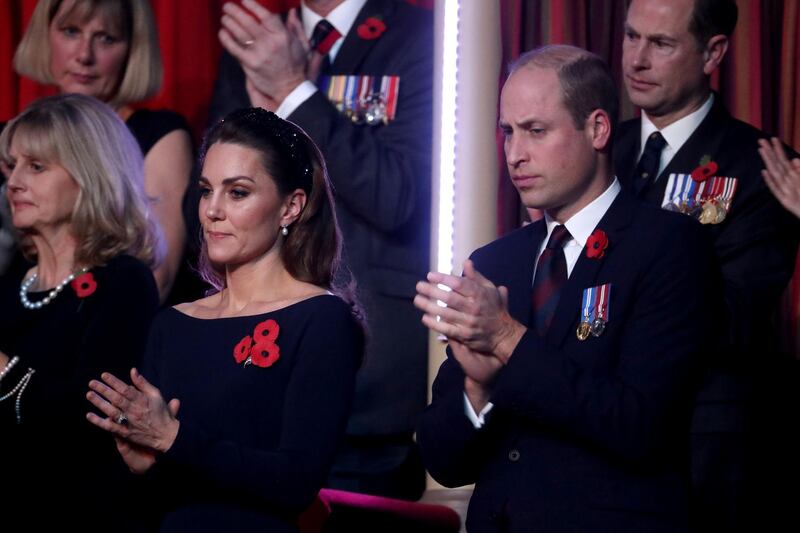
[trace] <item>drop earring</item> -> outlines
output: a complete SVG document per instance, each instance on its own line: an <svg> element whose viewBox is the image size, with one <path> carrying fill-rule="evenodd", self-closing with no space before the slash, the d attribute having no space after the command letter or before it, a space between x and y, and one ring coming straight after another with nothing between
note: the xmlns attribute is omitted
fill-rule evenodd
<svg viewBox="0 0 800 533"><path fill-rule="evenodd" d="M289 232L288 228L286 225L282 225L284 226L281 226L281 233L284 237L288 236Z"/></svg>

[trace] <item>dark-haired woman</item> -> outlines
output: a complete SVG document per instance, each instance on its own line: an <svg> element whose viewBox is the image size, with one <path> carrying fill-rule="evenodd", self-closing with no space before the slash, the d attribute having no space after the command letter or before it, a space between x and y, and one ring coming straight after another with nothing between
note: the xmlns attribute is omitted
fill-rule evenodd
<svg viewBox="0 0 800 533"><path fill-rule="evenodd" d="M154 500L164 505L159 521L160 531L294 531L296 516L312 501L325 479L346 424L364 337L353 300L335 284L341 246L324 165L314 144L299 128L260 108L234 112L211 130L205 142L199 211L205 240L202 253L205 277L219 290L211 296L163 311L154 322L142 372L131 370L131 386L109 373L90 383L89 400L107 416L86 415L91 422L115 435L119 451L131 469L153 478L160 493Z"/></svg>

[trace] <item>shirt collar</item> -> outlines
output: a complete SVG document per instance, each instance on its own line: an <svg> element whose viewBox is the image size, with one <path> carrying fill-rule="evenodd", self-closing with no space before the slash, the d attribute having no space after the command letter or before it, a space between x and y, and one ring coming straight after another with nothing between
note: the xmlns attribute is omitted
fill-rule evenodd
<svg viewBox="0 0 800 533"><path fill-rule="evenodd" d="M347 35L367 0L345 0L330 12L325 18L343 36ZM301 3L301 17L306 36L309 40L316 25L323 17L311 10L304 0Z"/></svg>
<svg viewBox="0 0 800 533"><path fill-rule="evenodd" d="M615 176L613 181L605 191L564 223L573 239L581 248L584 247L588 238L595 229L604 215L611 205L621 189L619 182ZM545 220L547 227L547 234L544 242L546 242L553 230L560 223L552 219L545 211ZM571 244L572 241L568 241L567 246Z"/></svg>
<svg viewBox="0 0 800 533"><path fill-rule="evenodd" d="M707 116L710 111L714 101L714 96L712 92L703 105L695 111L660 130L655 126L644 111L642 111L641 118L640 156L643 151L648 138L654 131L660 131L670 149L674 152L678 151Z"/></svg>

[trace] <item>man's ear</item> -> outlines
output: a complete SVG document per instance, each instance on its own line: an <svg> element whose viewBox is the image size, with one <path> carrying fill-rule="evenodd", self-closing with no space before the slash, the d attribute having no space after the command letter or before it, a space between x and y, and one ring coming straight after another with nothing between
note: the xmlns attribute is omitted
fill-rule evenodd
<svg viewBox="0 0 800 533"><path fill-rule="evenodd" d="M719 34L710 38L703 53L704 63L703 70L706 75L711 75L720 65L729 47L729 39L725 35Z"/></svg>
<svg viewBox="0 0 800 533"><path fill-rule="evenodd" d="M612 128L610 118L607 112L601 109L596 109L588 116L586 124L586 130L593 147L598 151L602 151L608 147L612 136Z"/></svg>

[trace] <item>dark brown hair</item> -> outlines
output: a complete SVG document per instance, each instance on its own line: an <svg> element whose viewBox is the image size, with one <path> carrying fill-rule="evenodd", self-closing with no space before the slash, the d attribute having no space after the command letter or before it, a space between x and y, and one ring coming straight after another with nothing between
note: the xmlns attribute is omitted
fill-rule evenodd
<svg viewBox="0 0 800 533"><path fill-rule="evenodd" d="M738 7L735 0L694 0L694 4L688 30L695 38L700 48L704 50L710 38L716 35L724 35L729 38L734 31L738 18ZM626 9L630 7L632 0L627 0Z"/></svg>

